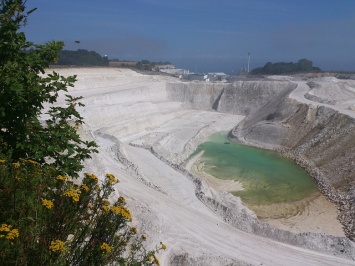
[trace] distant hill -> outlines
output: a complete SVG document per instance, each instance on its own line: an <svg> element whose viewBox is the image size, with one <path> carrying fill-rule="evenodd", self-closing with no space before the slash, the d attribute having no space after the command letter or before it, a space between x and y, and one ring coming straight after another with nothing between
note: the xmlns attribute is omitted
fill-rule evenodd
<svg viewBox="0 0 355 266"><path fill-rule="evenodd" d="M271 63L271 62L266 63L263 67L256 68L251 71L251 74L262 75L276 75L283 74L302 73L315 72L319 72L322 70L318 67L314 67L312 61L305 59L300 59L297 63L289 62L288 63L284 62Z"/></svg>
<svg viewBox="0 0 355 266"><path fill-rule="evenodd" d="M59 51L58 56L58 60L55 65L65 65L86 66L108 66L109 64L108 58L106 56L102 57L101 55L94 51L89 51L84 49L80 49L76 51L67 50L63 50Z"/></svg>

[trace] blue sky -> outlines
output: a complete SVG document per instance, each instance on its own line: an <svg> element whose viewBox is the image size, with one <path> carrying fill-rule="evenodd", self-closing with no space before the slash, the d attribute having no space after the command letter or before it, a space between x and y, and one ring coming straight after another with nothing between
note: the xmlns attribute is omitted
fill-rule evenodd
<svg viewBox="0 0 355 266"><path fill-rule="evenodd" d="M267 62L294 62L303 57L313 61L314 65L326 70L355 70L355 0L188 0L107 0L103 1L83 0L27 0L28 7L38 7L38 10L31 15L24 30L29 40L38 43L54 40L64 41L67 49L73 50L80 49L94 50L103 55L124 60L134 60L169 61L180 67L199 72L217 71L236 72L247 64L247 53L251 52L251 68L262 66ZM80 44L76 44L74 40L81 40Z"/></svg>

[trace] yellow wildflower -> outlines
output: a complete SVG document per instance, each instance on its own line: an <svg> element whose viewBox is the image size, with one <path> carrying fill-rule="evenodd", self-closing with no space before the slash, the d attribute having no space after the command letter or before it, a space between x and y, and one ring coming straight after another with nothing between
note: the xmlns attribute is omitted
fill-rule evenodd
<svg viewBox="0 0 355 266"><path fill-rule="evenodd" d="M160 241L161 247L163 250L166 250L166 245L161 242Z"/></svg>
<svg viewBox="0 0 355 266"><path fill-rule="evenodd" d="M72 199L74 202L78 202L80 197L81 191L77 189L72 189L72 188L68 191L67 191L64 193L62 194L65 196L72 198Z"/></svg>
<svg viewBox="0 0 355 266"><path fill-rule="evenodd" d="M108 245L105 241L100 247L102 251L107 253L111 253L113 249L113 247Z"/></svg>
<svg viewBox="0 0 355 266"><path fill-rule="evenodd" d="M126 201L124 197L120 196L119 199L120 202L125 203Z"/></svg>
<svg viewBox="0 0 355 266"><path fill-rule="evenodd" d="M82 184L81 187L84 191L88 192L90 190L88 186L86 184Z"/></svg>
<svg viewBox="0 0 355 266"><path fill-rule="evenodd" d="M20 167L20 163L16 162L17 163L12 163L13 167L15 168L19 168Z"/></svg>
<svg viewBox="0 0 355 266"><path fill-rule="evenodd" d="M0 232L7 232L11 231L12 226L11 225L3 224L2 224L0 228Z"/></svg>
<svg viewBox="0 0 355 266"><path fill-rule="evenodd" d="M97 182L98 180L97 176L93 174L88 173L84 173L86 177L87 177Z"/></svg>
<svg viewBox="0 0 355 266"><path fill-rule="evenodd" d="M55 178L58 180L64 181L68 179L70 177L66 176L59 175Z"/></svg>
<svg viewBox="0 0 355 266"><path fill-rule="evenodd" d="M132 220L132 217L130 212L127 208L120 206L112 206L110 210L116 214L118 214L125 218L125 219Z"/></svg>
<svg viewBox="0 0 355 266"><path fill-rule="evenodd" d="M6 160L0 159L0 164L2 164L6 163Z"/></svg>
<svg viewBox="0 0 355 266"><path fill-rule="evenodd" d="M59 240L54 240L56 241L51 241L51 245L49 246L49 250L53 251L54 252L64 252L66 250L65 243L63 241Z"/></svg>
<svg viewBox="0 0 355 266"><path fill-rule="evenodd" d="M155 255L153 255L154 261L153 259L153 264L155 264L159 266L160 266L160 263L158 259Z"/></svg>
<svg viewBox="0 0 355 266"><path fill-rule="evenodd" d="M14 239L18 237L19 236L19 232L18 229L13 229L7 234L6 238L9 239Z"/></svg>
<svg viewBox="0 0 355 266"><path fill-rule="evenodd" d="M0 233L2 232L6 232L7 234L6 236L4 235L0 235L0 238L6 237L7 240L8 239L13 239L18 237L19 236L19 232L18 229L11 229L12 227L11 225L3 224L2 224L0 228Z"/></svg>
<svg viewBox="0 0 355 266"><path fill-rule="evenodd" d="M136 227L132 227L131 230L134 234L137 234L137 228Z"/></svg>
<svg viewBox="0 0 355 266"><path fill-rule="evenodd" d="M110 210L110 206L108 205L103 205L102 208L105 212L108 212Z"/></svg>
<svg viewBox="0 0 355 266"><path fill-rule="evenodd" d="M29 159L27 161L32 164L36 166L39 166L41 164L33 160Z"/></svg>
<svg viewBox="0 0 355 266"><path fill-rule="evenodd" d="M106 174L106 176L109 180L110 185L111 184L115 183L119 183L120 181L118 179L117 180L113 174Z"/></svg>
<svg viewBox="0 0 355 266"><path fill-rule="evenodd" d="M52 201L51 200L43 199L42 200L42 205L49 209L53 208L54 205Z"/></svg>

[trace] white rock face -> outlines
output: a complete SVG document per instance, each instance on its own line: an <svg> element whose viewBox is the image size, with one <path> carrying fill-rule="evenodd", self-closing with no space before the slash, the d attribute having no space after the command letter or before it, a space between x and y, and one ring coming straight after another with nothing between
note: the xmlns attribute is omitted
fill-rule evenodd
<svg viewBox="0 0 355 266"><path fill-rule="evenodd" d="M87 163L85 171L90 171L102 176L109 171L122 181L117 186L117 193L126 197L134 218L133 222L139 229L139 233L148 235L148 249L161 241L167 245L167 250L158 255L162 265L330 265L354 265L349 249L349 242L341 238L335 240L345 246L347 255L342 256L337 246L334 252L329 249L333 240L317 234L301 235L296 236L280 231L280 235L286 239L296 239L293 244L304 247L309 237L310 246L320 246L310 250L275 241L275 237L278 231L257 221L254 214L244 206L239 199L226 192L218 192L207 186L205 182L188 175L180 165L184 162L195 148L216 131L229 131L249 114L265 104L268 97L275 97L280 93L290 93L294 88L285 81L274 90L266 85L264 93L254 89L250 82L238 86L225 84L199 83L184 83L174 78L164 76L142 75L129 70L109 68L58 69L62 75L78 74L78 83L68 91L72 95L85 97L82 101L86 106L79 109L86 123L81 130L84 137L93 139L100 145L99 152ZM251 93L248 97L253 103L242 100L242 95L246 93L247 88L260 94ZM270 238L260 237L254 233L259 230L264 234Z"/></svg>

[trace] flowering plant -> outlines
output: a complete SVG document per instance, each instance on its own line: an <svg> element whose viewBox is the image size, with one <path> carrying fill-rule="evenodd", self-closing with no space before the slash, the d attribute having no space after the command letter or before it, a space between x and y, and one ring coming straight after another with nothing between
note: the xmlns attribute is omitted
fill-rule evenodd
<svg viewBox="0 0 355 266"><path fill-rule="evenodd" d="M154 251L146 251L143 246L146 237L138 235L138 229L130 225L132 218L124 197L120 196L113 202L108 201L118 181L112 174L108 174L102 183L94 174L85 173L80 183L71 177L55 176L55 169L50 166L42 165L32 160L22 159L17 162L9 163L4 160L0 161L0 251L0 260L7 265L16 264L57 265L105 265L109 264L126 265L158 265L159 261L156 256L156 252L167 247L161 242Z"/></svg>

